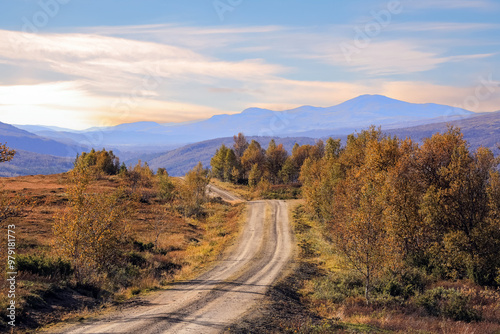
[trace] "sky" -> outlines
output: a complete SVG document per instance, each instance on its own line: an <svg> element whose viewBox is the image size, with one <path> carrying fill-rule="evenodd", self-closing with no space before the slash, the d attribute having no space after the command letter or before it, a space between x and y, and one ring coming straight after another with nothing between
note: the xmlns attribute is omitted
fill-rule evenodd
<svg viewBox="0 0 500 334"><path fill-rule="evenodd" d="M160 123L187 122L220 114L234 114L251 107L285 110L304 105L329 107L363 94L379 94L413 103L437 103L455 106L478 112L500 111L500 0L357 0L353 1L325 0L308 1L298 0L134 0L10 0L2 2L0 13L0 122L12 124L37 124L79 129L140 121L152 121Z"/></svg>

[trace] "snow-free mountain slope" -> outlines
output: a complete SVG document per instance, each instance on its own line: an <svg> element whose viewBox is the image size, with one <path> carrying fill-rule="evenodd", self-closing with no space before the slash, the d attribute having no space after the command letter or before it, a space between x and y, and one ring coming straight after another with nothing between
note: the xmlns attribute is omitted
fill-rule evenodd
<svg viewBox="0 0 500 334"><path fill-rule="evenodd" d="M0 122L0 143L7 143L7 146L13 149L27 151L47 155L62 157L75 157L77 153L82 151L85 147L69 144L56 140L42 137L27 131L18 128L11 125Z"/></svg>

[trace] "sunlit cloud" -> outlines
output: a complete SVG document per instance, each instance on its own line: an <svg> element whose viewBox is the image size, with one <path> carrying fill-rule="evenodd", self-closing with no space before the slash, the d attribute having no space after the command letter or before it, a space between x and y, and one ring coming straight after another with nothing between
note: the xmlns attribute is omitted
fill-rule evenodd
<svg viewBox="0 0 500 334"><path fill-rule="evenodd" d="M14 59L19 62L32 62L34 66L47 67L54 71L82 78L88 79L89 86L95 84L101 92L106 86L108 92L123 93L123 90L131 89L143 80L145 76L151 76L183 81L188 80L203 80L232 78L236 77L240 80L248 80L285 71L284 66L268 64L259 59L247 59L237 62L232 62L209 58L185 48L162 44L96 35L76 34L50 34L42 35L26 34L18 32L0 31L0 58L10 60Z"/></svg>
<svg viewBox="0 0 500 334"><path fill-rule="evenodd" d="M493 80L493 83L489 82L488 78L485 76L472 85L464 87L456 87L444 85L431 84L427 82L410 82L406 81L390 82L383 83L381 87L381 93L394 98L403 100L414 103L438 103L462 108L476 112L488 112L500 110L500 85L498 81ZM489 83L485 87L484 83Z"/></svg>

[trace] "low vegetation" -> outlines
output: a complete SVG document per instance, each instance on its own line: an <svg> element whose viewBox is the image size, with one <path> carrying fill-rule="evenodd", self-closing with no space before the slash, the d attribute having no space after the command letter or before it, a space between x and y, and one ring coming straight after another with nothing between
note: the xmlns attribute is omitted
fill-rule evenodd
<svg viewBox="0 0 500 334"><path fill-rule="evenodd" d="M166 287L172 281L192 277L216 260L233 239L239 228L243 206L229 204L206 196L205 188L209 180L209 172L200 165L189 172L183 180L171 178L165 170L160 169L155 173L145 164L139 163L132 167L121 166L112 152L93 150L76 158L73 170L68 173L46 176L29 176L3 179L0 220L4 229L10 224L16 225L16 255L17 281L16 300L17 326L26 330L62 320L79 318L101 307L124 303L138 294ZM1 328L6 330L7 285L4 279L0 287ZM15 154L4 146L1 161L11 159Z"/></svg>

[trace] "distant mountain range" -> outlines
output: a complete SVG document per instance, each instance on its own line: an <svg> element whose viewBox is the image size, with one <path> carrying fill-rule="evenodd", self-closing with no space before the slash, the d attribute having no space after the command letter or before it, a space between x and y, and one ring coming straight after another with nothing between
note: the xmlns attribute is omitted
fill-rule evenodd
<svg viewBox="0 0 500 334"><path fill-rule="evenodd" d="M34 125L11 125L0 123L0 142L7 142L8 146L23 151L14 161L0 165L0 175L47 173L47 166L53 165L52 171L59 172L70 168L68 157L72 159L80 152L87 151L92 147L111 149L127 164L134 164L140 159L149 163L152 168L164 167L173 175L182 175L200 160L206 165L215 151L222 143L232 146L232 135L242 132L249 138L259 136L258 140L264 148L272 137L290 149L296 141L300 144L313 144L317 139L330 137L345 138L347 134L364 129L371 125L381 126L386 132L403 137L409 136L417 140L427 137L438 131L445 131L448 123L462 127L465 136L474 148L480 145L492 148L500 141L500 112L478 114L463 109L437 104L413 104L378 95L363 95L333 107L323 108L307 106L285 111L275 111L257 108L251 108L235 115L217 115L205 120L187 123L160 124L153 122L139 122L103 128L93 128L81 131ZM39 167L28 158L29 152L33 152L44 165Z"/></svg>
<svg viewBox="0 0 500 334"><path fill-rule="evenodd" d="M235 133L242 132L250 136L305 136L318 138L327 133L347 134L374 124L395 128L404 126L426 124L441 121L449 121L471 116L475 114L463 109L437 104L413 104L378 95L364 95L332 107L324 108L305 106L290 110L278 111L256 108L247 109L238 114L228 115L216 115L208 119L195 122L159 124L154 122L140 122L101 128L93 128L83 131L69 131L44 127L18 126L37 135L63 142L68 145L76 145L112 148L122 151L160 151L191 143L212 139L231 136Z"/></svg>

